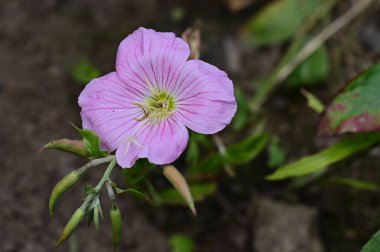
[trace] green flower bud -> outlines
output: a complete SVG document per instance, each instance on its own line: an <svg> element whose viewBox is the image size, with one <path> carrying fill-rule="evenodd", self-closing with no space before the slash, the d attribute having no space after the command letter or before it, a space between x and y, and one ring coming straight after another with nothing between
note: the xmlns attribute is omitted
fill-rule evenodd
<svg viewBox="0 0 380 252"><path fill-rule="evenodd" d="M57 242L56 247L57 247L63 242L68 239L73 232L76 228L84 216L85 214L85 210L82 209L82 207L76 210L69 221L66 225L58 241Z"/></svg>
<svg viewBox="0 0 380 252"><path fill-rule="evenodd" d="M110 212L110 216L112 228L113 236L113 247L115 251L119 245L121 239L122 227L121 211L117 208L111 208Z"/></svg>
<svg viewBox="0 0 380 252"><path fill-rule="evenodd" d="M49 201L49 211L52 216L54 207L63 194L65 192L73 186L80 178L80 174L76 171L72 171L72 172L68 174L60 181L56 184L52 191Z"/></svg>
<svg viewBox="0 0 380 252"><path fill-rule="evenodd" d="M86 157L90 156L90 154L86 148L83 142L84 141L73 140L65 138L57 140L55 140L50 142L42 147L40 151L41 151L45 149L54 149L63 151L77 155L81 156Z"/></svg>

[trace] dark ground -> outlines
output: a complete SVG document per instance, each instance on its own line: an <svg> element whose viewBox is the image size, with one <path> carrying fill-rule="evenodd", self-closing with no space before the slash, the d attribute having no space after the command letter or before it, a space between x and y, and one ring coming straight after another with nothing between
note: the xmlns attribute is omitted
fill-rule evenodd
<svg viewBox="0 0 380 252"><path fill-rule="evenodd" d="M83 186L77 186L63 197L54 216L50 218L47 208L48 197L53 186L63 175L83 164L84 160L67 154L51 151L38 154L39 148L51 140L63 137L77 138L69 122L80 125L79 109L76 100L82 87L74 83L67 72L67 65L87 57L105 73L113 69L118 43L128 34L141 26L180 33L197 17L204 21L202 54L204 59L230 72L235 83L251 94L253 77L268 75L280 55L282 48L256 50L243 45L237 38L237 30L255 10L256 5L237 15L231 14L220 1L196 1L114 0L110 1L70 0L65 1L53 0L28 1L24 0L2 0L0 4L0 167L0 252L33 252L54 251L54 245L62 227L79 204ZM360 247L380 225L380 201L378 193L358 191L334 185L311 184L296 190L285 190L283 185L263 183L263 175L269 171L258 169L254 173L251 168L265 165L265 155L252 164L239 170L237 179L221 178L218 193L206 202L198 205L199 217L193 218L185 208L168 207L153 209L127 197L119 198L119 204L124 216L124 238L120 251L151 252L169 251L168 238L172 233L184 233L193 237L197 244L197 251L246 251L287 252L358 251ZM305 106L305 100L296 92L283 91L271 98L266 109L269 115L268 131L280 135L290 161L331 144L335 139L321 139L315 135L317 115ZM356 74L360 67L373 60L373 54L362 54L362 64L343 51L349 46L365 51L373 48L371 35L376 35L376 22L369 14L330 41L329 48L337 55L331 85L314 90L325 101L339 85ZM336 166L331 175L340 175L380 182L380 149L378 147ZM111 251L110 229L106 220L99 232L82 224L77 233L79 251ZM181 21L174 21L170 14L175 6L185 9L185 18ZM83 185L97 183L101 170L97 170L84 178ZM360 41L352 33L353 29L366 31L371 39ZM67 243L55 251L68 251ZM368 33L368 26L375 30Z"/></svg>

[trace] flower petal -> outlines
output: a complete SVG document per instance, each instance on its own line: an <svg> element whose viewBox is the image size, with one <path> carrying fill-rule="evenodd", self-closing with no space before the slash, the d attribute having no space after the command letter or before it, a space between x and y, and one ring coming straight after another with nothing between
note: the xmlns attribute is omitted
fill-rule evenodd
<svg viewBox="0 0 380 252"><path fill-rule="evenodd" d="M83 124L83 128L92 130L98 134L101 140L101 146L103 150L113 151L119 146L120 142L133 132L138 122L138 121L134 119L143 116L143 110L134 104L134 102L141 101L141 96L127 85L120 80L115 72L113 72L102 77L92 80L85 88L79 96L78 102L82 109L81 113Z"/></svg>
<svg viewBox="0 0 380 252"><path fill-rule="evenodd" d="M117 149L116 155L117 161L120 166L129 168L133 166L135 162L138 158L147 158L152 163L160 165L172 163L179 157L186 147L188 140L188 132L185 126L176 120L175 115L173 117L163 120L157 124L151 124L147 123L136 135L133 140L122 145Z"/></svg>
<svg viewBox="0 0 380 252"><path fill-rule="evenodd" d="M211 65L200 60L189 60L186 64L178 80L177 85L173 92L176 97L176 101L177 113L183 123L189 128L199 133L208 134L216 133L226 127L231 121L236 111L237 106L234 94L232 81L228 77L226 73Z"/></svg>
<svg viewBox="0 0 380 252"><path fill-rule="evenodd" d="M150 89L149 85L156 89L168 88L174 85L175 81L182 70L189 56L190 52L188 44L181 39L176 37L174 33L169 33L157 32L150 29L140 28L123 40L120 45L118 50L116 64L116 72L122 80L130 85L139 92L147 94Z"/></svg>

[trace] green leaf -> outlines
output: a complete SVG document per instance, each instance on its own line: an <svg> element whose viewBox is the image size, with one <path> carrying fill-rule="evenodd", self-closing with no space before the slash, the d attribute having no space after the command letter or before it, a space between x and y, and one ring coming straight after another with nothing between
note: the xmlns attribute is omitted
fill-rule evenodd
<svg viewBox="0 0 380 252"><path fill-rule="evenodd" d="M155 167L155 165L151 164L145 159L139 159L132 168L128 169L123 169L122 172L125 179L127 185L133 186L137 184L143 180L146 176L150 169L156 168Z"/></svg>
<svg viewBox="0 0 380 252"><path fill-rule="evenodd" d="M327 50L325 46L322 46L318 49L308 58L293 71L286 81L287 87L296 87L309 86L316 83L321 83L326 80L329 74L331 66L330 65L330 61L329 56Z"/></svg>
<svg viewBox="0 0 380 252"><path fill-rule="evenodd" d="M304 89L301 90L301 91L303 95L304 95L307 100L307 102L308 106L318 113L322 113L323 109L324 111L324 106L322 102L316 97L311 93Z"/></svg>
<svg viewBox="0 0 380 252"><path fill-rule="evenodd" d="M266 178L272 180L280 180L292 177L302 176L316 172L328 166L341 160L346 158L355 153L363 150L380 141L380 133L364 133L351 136L343 139L335 145L324 150L316 154L309 156L303 158L295 162L286 165L282 167L277 170L271 175Z"/></svg>
<svg viewBox="0 0 380 252"><path fill-rule="evenodd" d="M363 190L374 191L379 189L378 185L375 183L368 181L359 180L350 178L338 177L331 177L322 182L347 186L349 186L355 189L359 190Z"/></svg>
<svg viewBox="0 0 380 252"><path fill-rule="evenodd" d="M89 157L105 157L109 155L109 153L105 151L101 151L100 148L100 140L96 133L90 130L86 129L80 129L73 125L75 128L83 138L83 143L89 154Z"/></svg>
<svg viewBox="0 0 380 252"><path fill-rule="evenodd" d="M253 44L260 45L277 44L285 41L293 36L303 21L321 2L321 0L278 0L267 5L247 23L246 29L250 34L251 40Z"/></svg>
<svg viewBox="0 0 380 252"><path fill-rule="evenodd" d="M86 184L85 189L86 194L96 194L96 190L94 189L95 188L89 185L87 185Z"/></svg>
<svg viewBox="0 0 380 252"><path fill-rule="evenodd" d="M138 199L142 199L150 201L149 200L149 199L144 193L139 191L136 189L131 188L127 189L122 189L118 188L116 184L113 182L112 181L111 185L115 190L117 194L120 194L127 193Z"/></svg>
<svg viewBox="0 0 380 252"><path fill-rule="evenodd" d="M232 122L232 125L235 131L240 131L246 126L249 121L251 112L249 105L245 97L244 96L243 92L240 88L236 88L235 96L237 101L237 111Z"/></svg>
<svg viewBox="0 0 380 252"><path fill-rule="evenodd" d="M118 189L116 190L118 194L125 193L127 193L138 199L140 199L149 200L147 196L143 193L135 189L128 189L124 190Z"/></svg>
<svg viewBox="0 0 380 252"><path fill-rule="evenodd" d="M234 144L227 147L226 153L226 157L224 158L218 153L213 154L210 156L201 160L197 165L191 167L186 171L192 175L199 174L214 173L220 170L223 166L224 161L229 163L238 165L242 164L246 164L250 162L261 153L264 149L269 138L269 134L265 133L260 135L253 135L246 139Z"/></svg>
<svg viewBox="0 0 380 252"><path fill-rule="evenodd" d="M272 136L269 142L268 149L268 161L267 165L272 168L277 167L283 165L284 161L285 161L286 155L285 151L282 147L280 142L280 138L277 136Z"/></svg>
<svg viewBox="0 0 380 252"><path fill-rule="evenodd" d="M380 251L380 230L376 232L366 244L361 251L362 252L376 252Z"/></svg>
<svg viewBox="0 0 380 252"><path fill-rule="evenodd" d="M195 139L191 138L190 137L189 143L187 148L186 157L186 162L192 166L194 166L198 163L200 155L200 151L198 142Z"/></svg>
<svg viewBox="0 0 380 252"><path fill-rule="evenodd" d="M380 61L358 77L351 81L333 100L323 113L323 115L319 126L319 131L321 134L328 135L347 132L363 132L380 131Z"/></svg>
<svg viewBox="0 0 380 252"><path fill-rule="evenodd" d="M186 9L180 6L176 6L171 9L170 9L169 13L171 18L175 23L180 23L178 22L182 21L186 14Z"/></svg>
<svg viewBox="0 0 380 252"><path fill-rule="evenodd" d="M194 243L192 239L189 236L185 235L175 234L177 235L172 235L169 240L169 243L171 247L171 252L193 252L194 250Z"/></svg>
<svg viewBox="0 0 380 252"><path fill-rule="evenodd" d="M242 141L231 145L227 147L226 155L227 153L227 159L230 163L239 165L242 164L246 164L250 162L261 153L264 149L268 141L269 137L270 136L266 133L259 135L253 135Z"/></svg>
<svg viewBox="0 0 380 252"><path fill-rule="evenodd" d="M54 149L63 151L77 155L85 157L87 157L89 154L82 141L67 139L68 138L65 138L61 139L52 141L45 145L41 148L41 151L45 149Z"/></svg>
<svg viewBox="0 0 380 252"><path fill-rule="evenodd" d="M75 82L79 84L84 85L88 84L91 80L100 76L100 71L88 61L87 60L83 60L69 67L69 70L71 75Z"/></svg>
<svg viewBox="0 0 380 252"><path fill-rule="evenodd" d="M201 201L208 196L212 195L216 190L216 184L214 183L209 183L205 184L190 184L189 187L192 195L195 202L199 202ZM158 194L161 199L163 203L178 205L187 205L187 204L177 190L171 188L158 192Z"/></svg>
<svg viewBox="0 0 380 252"><path fill-rule="evenodd" d="M201 160L197 165L193 166L188 169L187 170L188 173L193 175L196 174L201 173L199 174L206 173L213 173L219 171L223 166L222 167L223 162L223 158L219 155L219 152Z"/></svg>
<svg viewBox="0 0 380 252"><path fill-rule="evenodd" d="M191 131L190 132L190 138L194 139L197 142L202 146L208 149L212 148L214 145L213 141L206 135L201 134Z"/></svg>

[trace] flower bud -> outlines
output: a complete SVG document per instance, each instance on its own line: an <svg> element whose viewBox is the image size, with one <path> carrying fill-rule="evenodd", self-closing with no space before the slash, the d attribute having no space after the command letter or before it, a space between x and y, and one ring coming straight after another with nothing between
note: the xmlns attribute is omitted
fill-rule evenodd
<svg viewBox="0 0 380 252"><path fill-rule="evenodd" d="M52 141L42 147L40 151L41 151L45 149L54 149L63 151L74 154L79 156L88 157L90 154L86 148L83 143L83 141L73 140L65 138L61 139L60 139Z"/></svg>
<svg viewBox="0 0 380 252"><path fill-rule="evenodd" d="M113 247L115 251L119 245L121 239L122 225L121 213L119 209L115 207L116 208L111 208L110 212L110 216L112 228L113 236Z"/></svg>
<svg viewBox="0 0 380 252"><path fill-rule="evenodd" d="M196 215L196 211L194 201L189 187L188 184L182 174L172 165L167 165L163 167L163 173L165 177L169 180L174 187L180 194L183 198L191 210L194 215Z"/></svg>
<svg viewBox="0 0 380 252"><path fill-rule="evenodd" d="M52 216L54 207L63 194L65 192L69 189L79 180L80 176L80 175L77 171L73 171L68 174L60 181L56 184L52 191L49 201L49 211Z"/></svg>
<svg viewBox="0 0 380 252"><path fill-rule="evenodd" d="M84 216L85 214L85 210L81 207L76 210L69 221L66 225L58 241L57 242L56 247L57 247L63 242L68 239L73 232L76 228Z"/></svg>

